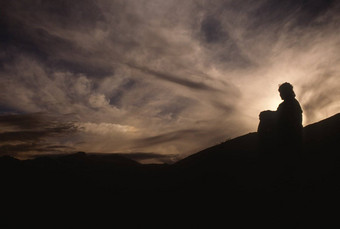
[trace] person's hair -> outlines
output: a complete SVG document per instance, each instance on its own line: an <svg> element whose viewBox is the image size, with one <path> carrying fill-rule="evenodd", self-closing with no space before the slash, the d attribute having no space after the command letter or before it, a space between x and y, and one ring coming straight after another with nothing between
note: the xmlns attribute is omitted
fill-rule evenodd
<svg viewBox="0 0 340 229"><path fill-rule="evenodd" d="M286 82L282 84L279 87L278 91L282 94L284 98L294 98L295 96L295 94L293 90L293 86L290 83Z"/></svg>

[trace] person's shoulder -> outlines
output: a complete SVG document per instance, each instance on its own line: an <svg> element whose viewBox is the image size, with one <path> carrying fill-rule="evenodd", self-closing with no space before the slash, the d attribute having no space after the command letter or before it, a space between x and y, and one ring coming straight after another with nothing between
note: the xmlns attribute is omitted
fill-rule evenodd
<svg viewBox="0 0 340 229"><path fill-rule="evenodd" d="M300 106L300 104L296 98L294 98L293 101L294 105L299 106Z"/></svg>
<svg viewBox="0 0 340 229"><path fill-rule="evenodd" d="M300 111L302 112L302 108L301 108L300 104L297 99L294 98L293 101L294 106Z"/></svg>
<svg viewBox="0 0 340 229"><path fill-rule="evenodd" d="M300 104L299 103L298 100L295 98L291 99L296 103Z"/></svg>
<svg viewBox="0 0 340 229"><path fill-rule="evenodd" d="M288 99L283 102L284 103L288 105L300 105L297 99L295 98L290 98L292 99Z"/></svg>
<svg viewBox="0 0 340 229"><path fill-rule="evenodd" d="M285 107L283 108L288 109L301 108L299 102L294 98L290 99L284 100L284 102L283 102L279 105L278 110L281 106L281 108Z"/></svg>

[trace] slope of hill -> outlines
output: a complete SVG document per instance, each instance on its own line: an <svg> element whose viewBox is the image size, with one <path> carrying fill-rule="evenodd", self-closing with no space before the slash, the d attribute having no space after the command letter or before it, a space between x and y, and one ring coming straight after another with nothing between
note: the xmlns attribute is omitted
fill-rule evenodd
<svg viewBox="0 0 340 229"><path fill-rule="evenodd" d="M222 227L245 228L257 226L273 228L324 228L337 222L337 214L327 211L338 206L336 199L340 190L340 157L339 153L340 141L340 113L320 122L306 126L304 130L305 136L303 160L293 163L283 156L274 151L270 156L259 153L257 142L257 133L250 133L198 152L172 165L143 165L119 155L101 155L80 153L55 157L48 156L22 161L6 156L0 158L0 172L2 208L7 210L0 225L15 227L42 225L64 225L71 222L76 226L92 226L98 228L103 221L113 227L123 223L124 227L190 228L218 228Z"/></svg>
<svg viewBox="0 0 340 229"><path fill-rule="evenodd" d="M175 164L185 166L195 163L208 163L212 160L219 161L225 157L255 157L259 156L258 147L258 136L256 132L253 132L227 141L218 145L208 148L181 160ZM304 127L304 150L307 154L311 152L334 152L334 149L340 145L340 113L321 121Z"/></svg>
<svg viewBox="0 0 340 229"><path fill-rule="evenodd" d="M305 147L307 152L311 152L311 151L315 152L319 151L320 153L324 151L336 152L339 148L340 140L340 113L326 119L313 124L309 125L304 128L305 142Z"/></svg>

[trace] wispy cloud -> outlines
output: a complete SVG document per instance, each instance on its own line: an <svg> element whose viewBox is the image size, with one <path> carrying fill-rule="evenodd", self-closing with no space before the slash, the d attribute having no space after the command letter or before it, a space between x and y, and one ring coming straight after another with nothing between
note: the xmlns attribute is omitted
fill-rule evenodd
<svg viewBox="0 0 340 229"><path fill-rule="evenodd" d="M168 81L182 86L187 87L191 89L198 90L214 91L217 90L207 85L202 82L197 82L186 79L186 76L177 76L170 73L166 73L160 72L146 68L147 67L134 66L136 65L129 64L128 66L133 67L131 68L137 69L147 74L152 75L160 79Z"/></svg>
<svg viewBox="0 0 340 229"><path fill-rule="evenodd" d="M58 118L41 113L37 113L33 114L14 114L0 115L0 125L1 129L0 136L0 155L13 155L22 158L28 157L32 154L41 153L57 152L59 153L73 148L70 146L64 145L67 137L76 131L76 127L70 122L62 121Z"/></svg>
<svg viewBox="0 0 340 229"><path fill-rule="evenodd" d="M120 152L155 152L161 155L186 155L231 137L256 130L259 111L266 109L275 109L281 101L277 92L277 85L288 80L292 83L304 111L304 123L308 124L339 112L339 75L340 71L339 40L339 4L335 1L280 1L268 0L258 1L192 0L110 1L102 0L74 2L70 1L5 1L1 3L0 23L2 30L0 37L0 113L6 115L0 117L3 129L2 136L8 142L21 139L23 145L12 148L8 146L6 151L24 152L25 147L40 154L39 147L28 145L43 140L46 148L54 145L70 147L74 150L111 153ZM53 114L55 118L47 119L36 113ZM73 125L68 129L58 129L70 121ZM61 137L68 132L68 138Z"/></svg>

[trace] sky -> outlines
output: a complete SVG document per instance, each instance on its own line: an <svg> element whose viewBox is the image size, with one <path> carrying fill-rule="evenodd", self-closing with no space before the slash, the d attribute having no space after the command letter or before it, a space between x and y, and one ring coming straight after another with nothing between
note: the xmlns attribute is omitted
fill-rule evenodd
<svg viewBox="0 0 340 229"><path fill-rule="evenodd" d="M143 163L171 163L211 146L257 130L259 113L264 110L275 110L281 101L277 90L280 83L290 82L303 109L303 125L311 124L340 112L340 5L338 1L326 0L289 0L285 1L267 0L244 0L240 1L224 0L74 0L28 0L24 1L0 1L0 155L9 155L23 159L46 154L61 154L82 151L90 153L120 153Z"/></svg>

